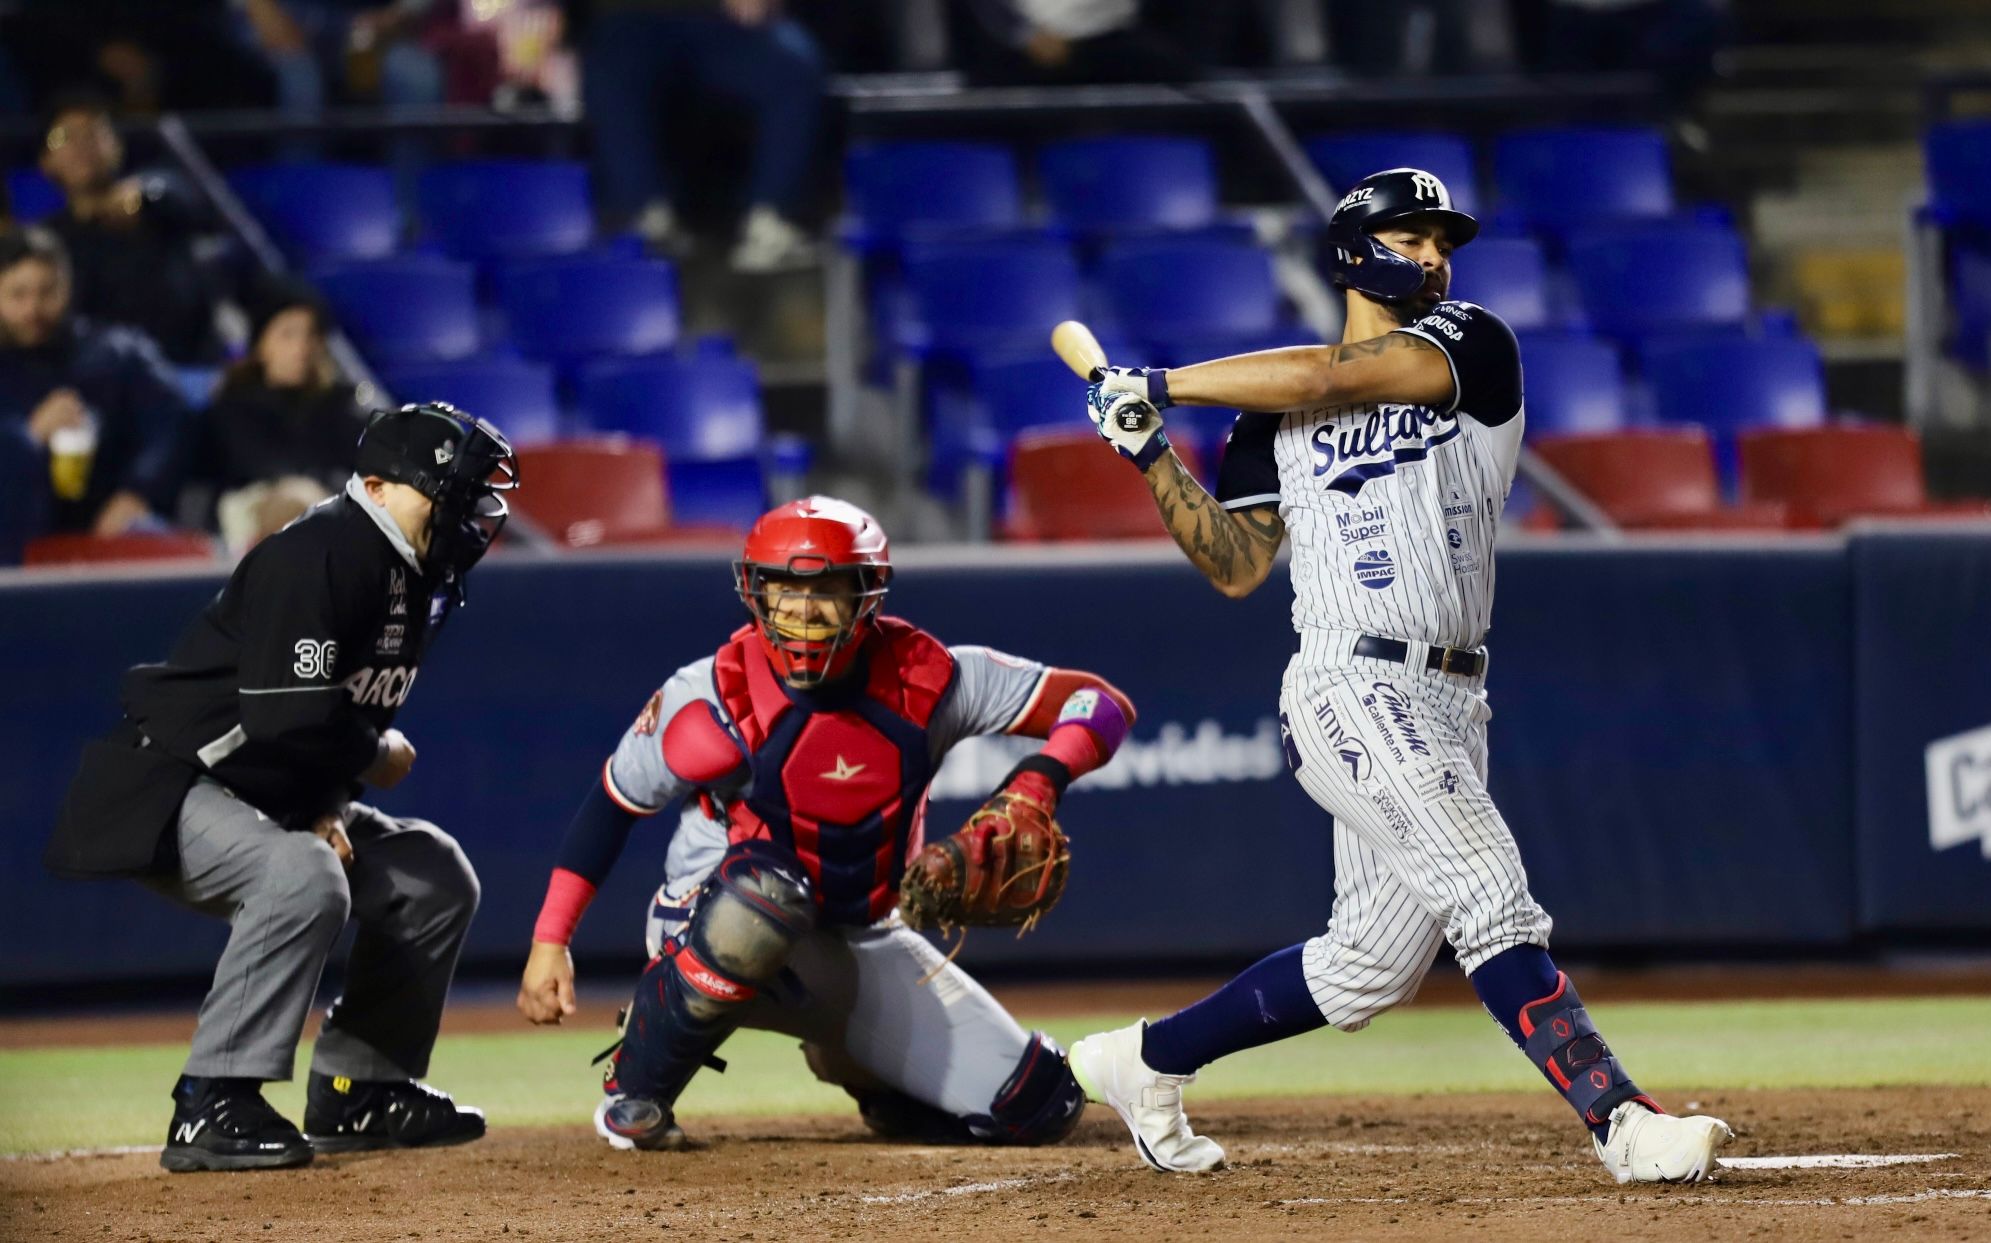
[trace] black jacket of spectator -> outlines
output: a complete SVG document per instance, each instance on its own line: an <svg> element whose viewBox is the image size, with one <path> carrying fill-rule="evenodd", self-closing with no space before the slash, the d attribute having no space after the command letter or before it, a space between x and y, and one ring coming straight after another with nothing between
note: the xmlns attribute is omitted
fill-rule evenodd
<svg viewBox="0 0 1991 1243"><path fill-rule="evenodd" d="M156 512L170 512L179 486L181 447L188 423L188 410L175 378L152 342L137 331L74 318L45 347L0 349L0 421L24 428L31 414L50 393L62 388L74 388L98 421L98 442L84 495L76 501L54 500L49 531L62 532L89 531L100 509L112 494L126 489L144 498Z"/></svg>
<svg viewBox="0 0 1991 1243"><path fill-rule="evenodd" d="M251 376L224 385L199 419L188 464L189 477L224 492L265 480L298 474L321 482L329 491L337 491L354 469L355 448L367 418L350 385L337 384L324 388L274 388Z"/></svg>
<svg viewBox="0 0 1991 1243"><path fill-rule="evenodd" d="M78 218L68 206L43 222L67 246L72 268L72 307L100 321L137 327L152 337L167 357L180 364L203 365L220 359L221 349L214 325L215 296L212 281L193 251L204 218L190 192L164 173L143 176L144 204L135 219L116 225Z"/></svg>

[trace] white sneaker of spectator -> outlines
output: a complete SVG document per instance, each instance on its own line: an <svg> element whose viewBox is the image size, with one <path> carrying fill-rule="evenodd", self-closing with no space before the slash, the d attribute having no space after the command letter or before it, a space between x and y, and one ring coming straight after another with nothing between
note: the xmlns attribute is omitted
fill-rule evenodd
<svg viewBox="0 0 1991 1243"><path fill-rule="evenodd" d="M645 206L634 222L634 230L652 250L667 255L682 256L691 250L691 238L681 227L671 206L664 201L653 201Z"/></svg>
<svg viewBox="0 0 1991 1243"><path fill-rule="evenodd" d="M752 208L745 219L740 240L732 252L731 263L736 270L746 273L769 273L807 266L816 260L816 247L809 235L782 217L771 207L760 205Z"/></svg>

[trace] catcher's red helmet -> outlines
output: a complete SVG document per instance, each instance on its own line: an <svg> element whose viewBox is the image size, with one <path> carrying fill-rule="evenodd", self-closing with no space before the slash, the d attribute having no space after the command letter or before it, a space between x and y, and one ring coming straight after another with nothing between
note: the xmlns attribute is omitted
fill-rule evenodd
<svg viewBox="0 0 1991 1243"><path fill-rule="evenodd" d="M854 505L831 497L813 496L777 507L758 519L747 536L742 556L735 564L736 589L757 623L762 645L777 671L794 686L811 686L844 676L872 631L892 573L888 539L874 516ZM780 616L770 602L769 585L802 587L822 575L821 592L848 593L840 621L833 625L814 621L806 611Z"/></svg>

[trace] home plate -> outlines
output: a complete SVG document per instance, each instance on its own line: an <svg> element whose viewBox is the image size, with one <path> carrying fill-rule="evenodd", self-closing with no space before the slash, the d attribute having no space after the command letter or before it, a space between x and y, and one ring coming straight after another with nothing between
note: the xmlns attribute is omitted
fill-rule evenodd
<svg viewBox="0 0 1991 1243"><path fill-rule="evenodd" d="M1932 1162L1956 1158L1958 1154L1820 1154L1808 1155L1717 1158L1721 1167L1735 1169L1857 1169Z"/></svg>

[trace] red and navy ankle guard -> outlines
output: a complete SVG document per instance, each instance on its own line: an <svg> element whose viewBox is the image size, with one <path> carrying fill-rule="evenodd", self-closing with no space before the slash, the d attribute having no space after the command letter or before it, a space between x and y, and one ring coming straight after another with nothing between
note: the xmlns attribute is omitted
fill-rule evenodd
<svg viewBox="0 0 1991 1243"><path fill-rule="evenodd" d="M1592 1128L1606 1125L1614 1108L1628 1100L1636 1100L1659 1114L1666 1111L1637 1088L1602 1039L1566 974L1558 972L1556 991L1521 1008L1519 1018L1526 1054Z"/></svg>

